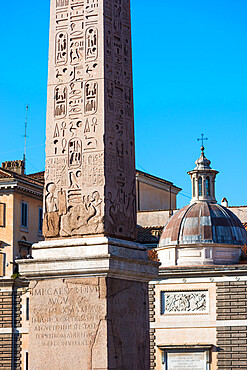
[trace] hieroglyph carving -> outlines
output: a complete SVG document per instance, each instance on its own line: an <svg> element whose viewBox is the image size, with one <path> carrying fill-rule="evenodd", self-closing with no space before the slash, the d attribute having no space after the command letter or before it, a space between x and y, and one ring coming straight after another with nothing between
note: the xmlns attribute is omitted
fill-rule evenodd
<svg viewBox="0 0 247 370"><path fill-rule="evenodd" d="M56 36L56 57L55 61L56 65L63 65L67 63L68 53L68 37L67 33L63 32L59 32Z"/></svg>
<svg viewBox="0 0 247 370"><path fill-rule="evenodd" d="M130 19L130 7L129 0L51 0L50 54L48 96L47 143L47 152L45 182L45 208L44 231L45 237L65 237L99 233L135 239L136 221L133 109Z"/></svg>
<svg viewBox="0 0 247 370"><path fill-rule="evenodd" d="M95 114L97 110L98 94L98 83L95 81L87 81L85 85L85 114Z"/></svg>
<svg viewBox="0 0 247 370"><path fill-rule="evenodd" d="M98 47L98 33L96 28L94 27L90 27L90 28L86 30L86 54L85 52L86 61L93 61L97 59Z"/></svg>
<svg viewBox="0 0 247 370"><path fill-rule="evenodd" d="M67 87L63 85L60 85L55 87L54 100L54 117L58 119L59 118L64 118L67 114Z"/></svg>
<svg viewBox="0 0 247 370"><path fill-rule="evenodd" d="M188 291L186 292L162 292L162 314L171 313L199 313L208 312L208 291Z"/></svg>

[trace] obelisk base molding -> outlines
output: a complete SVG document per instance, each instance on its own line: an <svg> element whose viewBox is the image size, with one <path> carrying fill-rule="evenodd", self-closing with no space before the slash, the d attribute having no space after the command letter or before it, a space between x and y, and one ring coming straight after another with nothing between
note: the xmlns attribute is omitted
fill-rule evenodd
<svg viewBox="0 0 247 370"><path fill-rule="evenodd" d="M149 370L149 320L148 297L148 281L157 277L159 263L148 261L147 251L141 246L135 243L103 237L89 238L62 240L41 242L33 246L33 260L18 260L20 275L30 280L30 336L29 340L30 368L34 370L51 370L55 369L64 370L79 369L83 370L102 369L136 369Z"/></svg>

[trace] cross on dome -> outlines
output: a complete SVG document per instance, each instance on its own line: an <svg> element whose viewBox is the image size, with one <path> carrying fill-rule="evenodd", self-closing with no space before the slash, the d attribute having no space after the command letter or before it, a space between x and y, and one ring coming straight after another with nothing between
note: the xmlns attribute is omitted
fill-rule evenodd
<svg viewBox="0 0 247 370"><path fill-rule="evenodd" d="M205 148L204 145L204 141L207 141L209 139L204 137L205 136L202 132L201 137L202 138L198 138L197 141L201 141L202 143L201 149L202 151L203 152Z"/></svg>

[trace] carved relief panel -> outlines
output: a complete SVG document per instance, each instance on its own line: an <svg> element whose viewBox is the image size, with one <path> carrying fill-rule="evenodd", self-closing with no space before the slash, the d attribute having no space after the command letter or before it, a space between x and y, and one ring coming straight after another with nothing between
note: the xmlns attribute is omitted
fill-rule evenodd
<svg viewBox="0 0 247 370"><path fill-rule="evenodd" d="M209 313L209 291L198 291L170 292L161 292L161 314L178 314Z"/></svg>

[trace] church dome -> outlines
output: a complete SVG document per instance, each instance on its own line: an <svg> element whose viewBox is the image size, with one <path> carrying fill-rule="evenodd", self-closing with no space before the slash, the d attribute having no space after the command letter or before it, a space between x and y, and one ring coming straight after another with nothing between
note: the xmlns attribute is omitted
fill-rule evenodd
<svg viewBox="0 0 247 370"><path fill-rule="evenodd" d="M169 220L165 226L161 236L159 246L178 245L186 245L207 243L235 245L242 245L247 244L247 233L244 227L238 217L228 209L218 204L203 202L197 202L184 207L180 210Z"/></svg>
<svg viewBox="0 0 247 370"><path fill-rule="evenodd" d="M159 242L158 253L162 266L181 265L191 265L234 264L238 263L241 255L241 247L247 243L247 233L241 222L236 215L227 208L217 203L215 196L215 179L218 172L210 167L211 162L205 157L204 148L202 145L200 158L196 162L196 168L188 173L190 175L192 184L192 196L191 203L174 214L165 226Z"/></svg>

